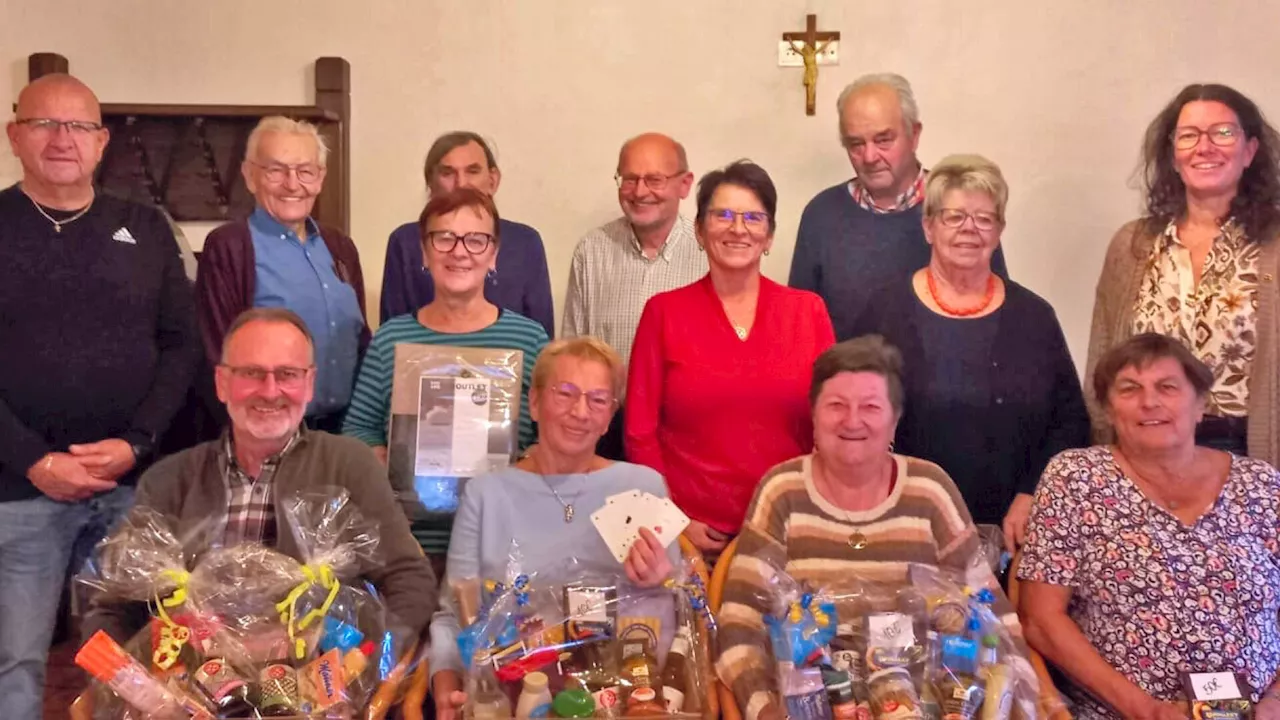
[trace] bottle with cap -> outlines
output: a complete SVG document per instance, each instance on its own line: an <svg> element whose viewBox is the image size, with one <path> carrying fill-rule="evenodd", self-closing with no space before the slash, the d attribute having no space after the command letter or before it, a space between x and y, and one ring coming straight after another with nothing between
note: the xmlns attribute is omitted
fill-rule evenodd
<svg viewBox="0 0 1280 720"><path fill-rule="evenodd" d="M490 654L486 652L479 652L475 654L468 693L468 697L471 707L471 715L474 720L505 720L512 715L510 701L500 685L490 661Z"/></svg>
<svg viewBox="0 0 1280 720"><path fill-rule="evenodd" d="M264 666L259 675L259 696L258 709L261 716L265 718L274 717L292 717L298 715L300 711L298 676L296 667L287 659L277 659Z"/></svg>
<svg viewBox="0 0 1280 720"><path fill-rule="evenodd" d="M667 714L667 710L659 701L656 691L651 687L639 687L632 690L628 698L624 715L628 717L658 716Z"/></svg>
<svg viewBox="0 0 1280 720"><path fill-rule="evenodd" d="M661 681L657 660L653 652L652 645L646 636L623 639L622 652L621 683L625 686L631 688L654 688L656 693Z"/></svg>
<svg viewBox="0 0 1280 720"><path fill-rule="evenodd" d="M197 683L213 702L219 718L227 719L249 717L256 711L250 697L250 684L223 658L207 659L193 675Z"/></svg>
<svg viewBox="0 0 1280 720"><path fill-rule="evenodd" d="M668 713L678 713L682 711L687 691L688 675L688 656L691 648L690 633L688 627L680 627L667 654L666 663L662 673L662 696Z"/></svg>
<svg viewBox="0 0 1280 720"><path fill-rule="evenodd" d="M515 714L516 718L524 719L529 718L543 718L548 717L551 708L552 698L548 686L548 676L541 672L531 672L524 676L522 691L518 699Z"/></svg>

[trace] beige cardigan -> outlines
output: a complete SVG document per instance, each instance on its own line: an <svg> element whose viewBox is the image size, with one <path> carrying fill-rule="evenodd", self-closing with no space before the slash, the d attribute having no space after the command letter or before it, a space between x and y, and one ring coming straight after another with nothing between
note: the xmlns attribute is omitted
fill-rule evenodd
<svg viewBox="0 0 1280 720"><path fill-rule="evenodd" d="M1092 392L1092 378L1097 362L1106 351L1132 335L1133 313L1141 283L1154 247L1154 237L1142 231L1142 222L1135 220L1124 225L1111 240L1097 287L1084 382L1086 399L1093 427L1094 443L1105 443L1111 440L1111 430L1100 405ZM1250 455L1274 465L1280 460L1280 432L1276 416L1280 378L1280 287L1276 280L1280 275L1280 237L1263 243L1259 260L1259 274L1256 343L1249 389L1247 440Z"/></svg>

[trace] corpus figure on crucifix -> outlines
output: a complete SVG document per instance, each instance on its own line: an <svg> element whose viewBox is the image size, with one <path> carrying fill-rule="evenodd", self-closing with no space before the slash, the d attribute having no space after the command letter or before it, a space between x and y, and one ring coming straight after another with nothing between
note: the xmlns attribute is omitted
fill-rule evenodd
<svg viewBox="0 0 1280 720"><path fill-rule="evenodd" d="M806 32L800 33L783 33L783 40L789 43L791 48L802 57L804 65L803 84L806 90L806 114L811 116L815 114L816 96L816 87L818 76L818 65L817 58L831 42L839 40L840 32L818 32L816 28L816 15L810 14L807 18Z"/></svg>

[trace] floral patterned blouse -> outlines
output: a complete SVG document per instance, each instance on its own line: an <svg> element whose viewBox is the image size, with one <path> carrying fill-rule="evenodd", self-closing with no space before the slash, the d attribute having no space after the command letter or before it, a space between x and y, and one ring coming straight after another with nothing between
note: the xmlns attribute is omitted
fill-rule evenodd
<svg viewBox="0 0 1280 720"><path fill-rule="evenodd" d="M1199 285L1195 284L1190 252L1178 238L1176 224L1171 222L1155 240L1155 251L1137 297L1133 323L1134 333L1155 332L1177 338L1212 370L1215 382L1208 396L1208 412L1215 415L1241 417L1247 415L1250 374L1254 356L1257 301L1259 244L1248 241L1239 225L1229 219L1222 227L1204 262Z"/></svg>
<svg viewBox="0 0 1280 720"><path fill-rule="evenodd" d="M1028 536L1018 574L1021 579L1068 587L1073 591L1067 612L1105 660L1156 699L1182 699L1179 672L1239 671L1255 690L1254 699L1273 682L1280 664L1280 537L1280 472L1263 461L1233 455L1229 478L1215 504L1191 527L1149 500L1118 466L1109 447L1097 446L1060 453L1048 464L1035 495ZM1119 714L1078 687L1062 688L1074 702L1076 718L1120 718Z"/></svg>

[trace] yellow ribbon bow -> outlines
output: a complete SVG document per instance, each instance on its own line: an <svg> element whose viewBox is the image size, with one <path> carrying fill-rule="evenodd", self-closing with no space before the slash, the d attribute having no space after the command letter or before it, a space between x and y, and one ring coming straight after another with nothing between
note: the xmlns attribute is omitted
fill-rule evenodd
<svg viewBox="0 0 1280 720"><path fill-rule="evenodd" d="M303 565L302 570L305 579L291 590L284 600L278 602L275 609L281 613L281 622L287 625L289 636L294 645L296 657L300 660L306 657L306 643L303 638L297 637L297 633L304 631L315 621L325 617L336 598L340 585L333 573L332 567L327 564L318 565ZM318 585L328 591L327 597L319 607L311 610L298 622L297 617L297 604L305 592L314 585Z"/></svg>
<svg viewBox="0 0 1280 720"><path fill-rule="evenodd" d="M160 634L160 639L153 653L153 663L162 670L168 670L176 663L182 648L189 639L190 632L187 628L176 623L169 615L165 608L177 608L185 603L188 595L187 588L190 578L189 573L183 570L167 569L160 573L160 578L172 580L174 589L168 597L161 598L157 592L155 602L157 613L164 625Z"/></svg>

